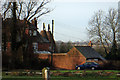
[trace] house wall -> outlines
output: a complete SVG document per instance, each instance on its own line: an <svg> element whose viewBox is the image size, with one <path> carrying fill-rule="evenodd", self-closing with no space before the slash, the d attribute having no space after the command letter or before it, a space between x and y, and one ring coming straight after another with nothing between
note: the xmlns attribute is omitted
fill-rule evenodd
<svg viewBox="0 0 120 80"><path fill-rule="evenodd" d="M86 62L86 58L74 47L67 53L67 58L68 56L69 60L68 62L70 67L68 68L71 69L75 69L76 64L77 65L80 65Z"/></svg>
<svg viewBox="0 0 120 80"><path fill-rule="evenodd" d="M52 54L38 54L38 58L43 59L51 59L48 57Z"/></svg>
<svg viewBox="0 0 120 80"><path fill-rule="evenodd" d="M38 51L49 51L50 44L48 43L39 43L38 46Z"/></svg>
<svg viewBox="0 0 120 80"><path fill-rule="evenodd" d="M60 69L75 69L75 66L78 65L82 64L86 62L86 59L77 49L73 47L68 53L59 53L53 54L53 66ZM39 54L39 58L42 59L49 59L50 62L51 60L51 55L49 54Z"/></svg>
<svg viewBox="0 0 120 80"><path fill-rule="evenodd" d="M53 66L57 68L61 68L62 70L62 68L67 69L67 65L66 67L68 61L66 57L66 54L58 53L57 54L53 54ZM49 62L51 62L51 54L39 54L39 58L42 59L49 59Z"/></svg>
<svg viewBox="0 0 120 80"><path fill-rule="evenodd" d="M67 69L68 65L67 66L68 59L65 54L63 54L59 53L62 55L53 55L53 66L57 68L63 69Z"/></svg>

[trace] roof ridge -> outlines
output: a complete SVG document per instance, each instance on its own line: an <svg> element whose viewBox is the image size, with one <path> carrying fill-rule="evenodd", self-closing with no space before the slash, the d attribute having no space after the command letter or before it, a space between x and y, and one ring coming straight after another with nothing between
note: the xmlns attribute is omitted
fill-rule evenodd
<svg viewBox="0 0 120 80"><path fill-rule="evenodd" d="M73 46L76 47L90 47L93 48L91 46Z"/></svg>

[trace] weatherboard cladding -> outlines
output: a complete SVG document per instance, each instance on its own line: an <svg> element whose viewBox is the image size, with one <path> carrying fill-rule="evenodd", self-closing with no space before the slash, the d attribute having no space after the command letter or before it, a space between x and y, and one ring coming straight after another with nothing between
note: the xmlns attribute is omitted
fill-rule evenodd
<svg viewBox="0 0 120 80"><path fill-rule="evenodd" d="M98 58L104 60L104 58L92 48L89 46L75 46L75 48L81 52L86 58Z"/></svg>

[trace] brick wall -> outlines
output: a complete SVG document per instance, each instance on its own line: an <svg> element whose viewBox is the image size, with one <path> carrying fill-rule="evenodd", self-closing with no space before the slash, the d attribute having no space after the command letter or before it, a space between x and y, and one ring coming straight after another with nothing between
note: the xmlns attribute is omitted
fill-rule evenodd
<svg viewBox="0 0 120 80"><path fill-rule="evenodd" d="M50 44L48 43L39 43L38 46L38 50L40 51L44 51L42 50L46 51L49 51Z"/></svg>
<svg viewBox="0 0 120 80"><path fill-rule="evenodd" d="M75 48L73 48L67 53L59 53L53 54L53 66L57 68L64 69L75 69L75 66L79 64L79 65L85 63L86 62L86 58ZM51 54L39 54L39 58L44 59L49 59L50 62L51 58Z"/></svg>
<svg viewBox="0 0 120 80"><path fill-rule="evenodd" d="M68 61L68 65L71 65L67 68L70 69L75 69L75 66L78 65L82 64L86 62L86 58L74 47L67 53Z"/></svg>
<svg viewBox="0 0 120 80"><path fill-rule="evenodd" d="M52 54L39 54L38 58L39 57L41 59L51 59L48 57Z"/></svg>

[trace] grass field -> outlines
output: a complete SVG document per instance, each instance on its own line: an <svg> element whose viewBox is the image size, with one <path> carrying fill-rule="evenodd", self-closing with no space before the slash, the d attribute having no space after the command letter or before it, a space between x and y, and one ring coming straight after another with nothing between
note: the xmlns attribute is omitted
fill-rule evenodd
<svg viewBox="0 0 120 80"><path fill-rule="evenodd" d="M103 77L100 78L96 78L98 77L94 78L90 78L86 77L85 78L75 77L53 77L49 79L52 80L120 80L120 78L101 78ZM15 78L11 77L13 78L4 78L1 80L45 80L42 78L34 77L30 78L32 77L24 77L20 78L19 76L19 78L13 77Z"/></svg>
<svg viewBox="0 0 120 80"><path fill-rule="evenodd" d="M120 80L120 76L115 75L120 73L120 71L116 70L52 70L49 72L53 73L50 75L50 80ZM12 75L14 74L10 75L12 74L6 75L5 72L1 73L4 75L2 77L4 78L1 80L44 80L41 75ZM102 73L102 75L98 75L100 74ZM35 69L34 73L36 71ZM37 71L39 71L38 69ZM21 70L20 72L22 72ZM81 74L83 75L80 75Z"/></svg>

